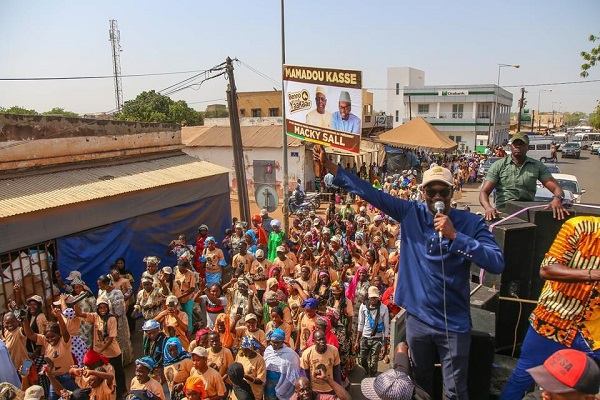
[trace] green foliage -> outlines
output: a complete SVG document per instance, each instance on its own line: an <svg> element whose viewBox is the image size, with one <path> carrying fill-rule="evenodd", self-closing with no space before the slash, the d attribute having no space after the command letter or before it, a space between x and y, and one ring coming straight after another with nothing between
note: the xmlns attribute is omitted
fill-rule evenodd
<svg viewBox="0 0 600 400"><path fill-rule="evenodd" d="M6 108L0 107L0 113L12 114L25 115L37 115L38 113L37 111L32 109L30 110L17 106L13 106L9 108Z"/></svg>
<svg viewBox="0 0 600 400"><path fill-rule="evenodd" d="M574 112L572 113L568 113L564 115L565 124L568 126L574 126L578 125L581 119L585 118L586 114L582 112Z"/></svg>
<svg viewBox="0 0 600 400"><path fill-rule="evenodd" d="M74 112L68 111L62 108L56 107L55 107L50 110L43 113L41 114L46 115L52 115L68 117L75 118L80 118L80 115Z"/></svg>
<svg viewBox="0 0 600 400"><path fill-rule="evenodd" d="M589 117L589 121L590 125L594 127L596 129L600 129L600 101L599 101L593 113L591 113Z"/></svg>
<svg viewBox="0 0 600 400"><path fill-rule="evenodd" d="M583 65L582 63L580 76L585 78L589 76L588 70L592 67L600 60L600 36L590 35L588 39L590 42L595 43L597 40L599 43L592 48L589 53L584 51L580 53L581 56L585 61Z"/></svg>
<svg viewBox="0 0 600 400"><path fill-rule="evenodd" d="M189 126L200 125L204 124L202 114L187 105L185 101L181 100L176 102L171 99L152 90L147 92L142 92L133 100L126 101L121 112L116 116L120 120L143 122L176 123Z"/></svg>

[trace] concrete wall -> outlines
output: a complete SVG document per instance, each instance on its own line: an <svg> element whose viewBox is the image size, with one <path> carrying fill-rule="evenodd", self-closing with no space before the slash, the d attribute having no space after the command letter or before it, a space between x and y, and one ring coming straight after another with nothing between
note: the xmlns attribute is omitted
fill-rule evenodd
<svg viewBox="0 0 600 400"><path fill-rule="evenodd" d="M27 169L45 167L78 162L110 159L130 155L137 155L157 153L182 149L180 126L175 124L144 123L51 116L29 116L6 114L0 114L0 172L9 173Z"/></svg>
<svg viewBox="0 0 600 400"><path fill-rule="evenodd" d="M274 161L273 169L275 174L275 186L281 201L283 176L283 158L282 149L278 148L256 148L254 149L244 149L244 160L249 197L254 198L255 189L254 168L254 160L269 161ZM193 147L187 147L182 150L192 157L231 169L233 170L229 175L229 183L232 193L237 193L237 184L235 180L235 169L232 148L228 147L213 147L209 148ZM293 190L297 179L301 179L310 190L311 186L305 183L314 181L314 172L312 168L312 158L307 159L306 151L304 146L288 148L288 162L289 190ZM312 153L309 152L308 156L311 157Z"/></svg>

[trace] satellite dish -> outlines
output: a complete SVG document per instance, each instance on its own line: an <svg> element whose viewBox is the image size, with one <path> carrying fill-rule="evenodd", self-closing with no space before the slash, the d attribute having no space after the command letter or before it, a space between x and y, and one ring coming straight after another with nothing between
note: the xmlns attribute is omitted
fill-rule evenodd
<svg viewBox="0 0 600 400"><path fill-rule="evenodd" d="M266 209L270 213L276 210L278 206L278 196L276 190L271 186L266 184L262 184L256 188L255 193L255 199L256 203L260 209Z"/></svg>

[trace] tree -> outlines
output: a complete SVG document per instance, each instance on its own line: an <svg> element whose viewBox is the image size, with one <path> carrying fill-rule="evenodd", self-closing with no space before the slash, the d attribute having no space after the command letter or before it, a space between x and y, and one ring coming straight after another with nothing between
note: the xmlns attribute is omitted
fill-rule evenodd
<svg viewBox="0 0 600 400"><path fill-rule="evenodd" d="M591 67L595 66L596 62L600 60L600 40L600 36L590 35L588 39L590 42L595 43L597 40L599 43L592 48L589 53L584 51L583 50L580 54L585 61L585 63L581 65L581 70L580 76L585 78L589 75L588 71Z"/></svg>
<svg viewBox="0 0 600 400"><path fill-rule="evenodd" d="M593 113L590 114L589 119L589 123L596 129L600 129L600 101L599 101Z"/></svg>
<svg viewBox="0 0 600 400"><path fill-rule="evenodd" d="M13 106L9 108L6 108L0 107L0 113L12 114L25 115L37 115L38 113L37 111L32 109L30 110L24 108L19 106Z"/></svg>
<svg viewBox="0 0 600 400"><path fill-rule="evenodd" d="M572 112L574 113L569 113L565 114L564 118L566 126L574 126L578 125L581 120L581 119L585 118L586 114L582 112Z"/></svg>
<svg viewBox="0 0 600 400"><path fill-rule="evenodd" d="M52 115L68 117L74 118L78 118L81 116L80 115L74 112L68 111L62 108L56 107L55 107L50 110L43 113L41 114L46 115Z"/></svg>
<svg viewBox="0 0 600 400"><path fill-rule="evenodd" d="M191 126L203 124L203 119L201 113L188 106L186 102L182 100L176 102L171 99L152 90L147 92L142 92L133 100L126 101L123 106L122 111L116 116L120 120L144 122L175 123Z"/></svg>

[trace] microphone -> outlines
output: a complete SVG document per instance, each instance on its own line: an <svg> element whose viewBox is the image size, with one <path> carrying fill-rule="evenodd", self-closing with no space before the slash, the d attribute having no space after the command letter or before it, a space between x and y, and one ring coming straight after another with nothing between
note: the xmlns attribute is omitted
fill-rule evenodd
<svg viewBox="0 0 600 400"><path fill-rule="evenodd" d="M445 206L443 202L441 201L437 201L434 203L434 207L437 213L443 213ZM439 231L439 238L441 242L443 236L442 234L442 231Z"/></svg>

